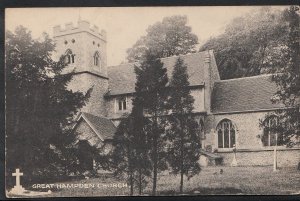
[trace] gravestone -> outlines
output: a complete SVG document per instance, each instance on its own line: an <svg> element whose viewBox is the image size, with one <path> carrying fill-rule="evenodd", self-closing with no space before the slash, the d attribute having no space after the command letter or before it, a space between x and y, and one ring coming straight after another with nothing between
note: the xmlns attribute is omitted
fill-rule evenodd
<svg viewBox="0 0 300 201"><path fill-rule="evenodd" d="M16 184L13 188L12 190L11 188L11 193L18 194L20 194L24 192L25 190L20 183L20 177L24 175L22 174L24 173L20 172L19 168L17 168L15 173L11 173L13 174L11 175L16 177Z"/></svg>
<svg viewBox="0 0 300 201"><path fill-rule="evenodd" d="M209 163L209 159L204 155L200 155L199 162L200 166L205 167L207 167Z"/></svg>
<svg viewBox="0 0 300 201"><path fill-rule="evenodd" d="M50 194L53 192L50 190L49 190L46 192L33 191L25 190L20 183L20 177L23 176L23 173L19 171L21 170L18 168L17 168L15 173L11 173L13 174L11 175L16 177L16 185L10 190L12 191L7 192L7 197L17 197L22 196L20 197L26 196L24 197L38 196Z"/></svg>

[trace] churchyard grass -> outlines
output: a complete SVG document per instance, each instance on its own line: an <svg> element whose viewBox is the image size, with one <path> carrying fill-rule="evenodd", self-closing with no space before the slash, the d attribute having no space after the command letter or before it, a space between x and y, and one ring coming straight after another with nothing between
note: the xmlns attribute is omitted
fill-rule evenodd
<svg viewBox="0 0 300 201"><path fill-rule="evenodd" d="M200 173L189 180L185 179L183 192L186 194L200 195L215 194L264 194L275 194L279 195L284 194L293 194L300 193L300 171L293 167L282 168L275 172L273 172L271 166L261 167L226 167L219 166L215 167L204 167ZM61 189L58 191L54 191L50 196L77 197L86 196L114 196L129 195L129 188L120 188L108 187L106 188ZM157 187L158 191L158 195L174 195L179 193L179 183L180 179L179 175L160 175ZM101 184L123 183L123 181L118 181L112 177L105 178L100 177L74 181L71 183L102 183ZM143 191L145 195L149 195L151 191L151 183L149 183L147 188ZM220 169L223 169L223 173L220 175Z"/></svg>

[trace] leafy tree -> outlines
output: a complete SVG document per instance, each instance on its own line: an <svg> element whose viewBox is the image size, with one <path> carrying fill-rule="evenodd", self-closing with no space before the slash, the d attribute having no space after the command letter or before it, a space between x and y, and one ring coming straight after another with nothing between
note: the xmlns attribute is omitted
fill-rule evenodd
<svg viewBox="0 0 300 201"><path fill-rule="evenodd" d="M166 111L166 106L167 94L165 88L168 81L167 73L167 69L163 67L163 64L157 56L156 54L150 51L146 51L145 56L139 66L135 66L135 70L137 77L136 85L135 89L140 102L138 103L143 106L144 116L150 121L147 123L149 131L147 135L147 140L149 147L149 154L151 158L153 180L152 178L153 183L152 194L156 196L157 178L158 171L166 169L165 154L165 126L166 120L163 116Z"/></svg>
<svg viewBox="0 0 300 201"><path fill-rule="evenodd" d="M177 16L166 17L160 22L155 23L155 24L148 27L146 36L142 36L133 46L133 47L128 49L127 52L128 56L127 57L128 61L131 62L141 61L145 55L147 49L158 54L158 57L167 57L182 54L186 54L191 52L195 52L195 47L198 43L198 39L196 35L191 32L191 27L186 25L188 20L186 16L182 16L176 15Z"/></svg>
<svg viewBox="0 0 300 201"><path fill-rule="evenodd" d="M36 178L53 178L54 175L59 176L66 173L67 169L75 165L74 152L68 149L73 137L68 133L73 115L85 104L90 92L84 94L72 91L67 89L67 85L72 78L72 74L62 75L61 72L65 65L62 58L59 62L52 61L51 54L55 47L53 42L45 33L41 39L37 40L32 39L30 31L20 25L13 33L7 30L6 37L6 50L5 54L6 64L6 124L7 174L10 175L15 168L20 168L25 173L24 176L25 181L29 182Z"/></svg>
<svg viewBox="0 0 300 201"><path fill-rule="evenodd" d="M277 126L276 130L284 135L284 142L290 146L292 146L296 143L299 143L300 129L300 68L300 48L299 44L300 32L299 26L300 23L299 6L292 6L283 12L283 18L285 23L288 27L288 31L286 43L284 47L280 49L279 53L280 57L279 57L284 63L280 66L276 68L276 74L273 75L273 81L279 86L279 90L276 93L272 99L273 102L282 102L287 107L283 110L278 110L277 113L280 122Z"/></svg>
<svg viewBox="0 0 300 201"><path fill-rule="evenodd" d="M188 76L187 71L187 67L181 58L178 58L175 64L170 83L171 92L169 102L172 113L169 118L170 124L170 129L168 137L170 143L168 148L169 160L171 166L176 174L179 173L180 175L180 193L184 192L183 191L183 176L185 175L189 178L201 171L198 161L200 154L200 137L197 132L197 122L193 119L192 114L194 99L190 94Z"/></svg>
<svg viewBox="0 0 300 201"><path fill-rule="evenodd" d="M277 10L272 9L269 7L265 7L257 11L249 13L247 15L233 19L226 27L225 32L219 36L208 40L200 49L200 51L211 49L215 49L217 65L220 73L221 79L228 79L248 76L252 76L268 72L275 66L279 66L283 63L278 58L278 51L284 47L285 42L288 29L286 25L283 21L282 12ZM271 66L266 63L270 61L274 62Z"/></svg>

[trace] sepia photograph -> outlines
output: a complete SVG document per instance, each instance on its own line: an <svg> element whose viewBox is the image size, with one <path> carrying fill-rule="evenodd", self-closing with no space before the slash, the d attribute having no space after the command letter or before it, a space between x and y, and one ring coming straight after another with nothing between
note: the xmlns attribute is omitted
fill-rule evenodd
<svg viewBox="0 0 300 201"><path fill-rule="evenodd" d="M300 195L300 7L296 5L271 6L171 6L149 7L83 7L5 8L5 190L7 198L97 197L114 196L186 196L221 195Z"/></svg>

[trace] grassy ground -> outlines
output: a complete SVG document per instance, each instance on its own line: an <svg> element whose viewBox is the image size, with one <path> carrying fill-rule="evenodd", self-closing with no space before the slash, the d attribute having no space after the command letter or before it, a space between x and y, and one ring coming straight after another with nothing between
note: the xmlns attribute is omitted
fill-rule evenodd
<svg viewBox="0 0 300 201"><path fill-rule="evenodd" d="M277 194L291 194L300 193L300 171L296 170L296 168L289 168L281 169L275 172L272 171L272 167L205 167L200 174L195 176L188 181L184 179L184 194L198 194L202 195L209 194ZM98 187L90 188L73 188L54 190L50 196L66 197L97 196L108 196L129 195L129 186L127 187L106 186L102 184L108 185L117 184L121 185L125 181L118 181L113 178L108 178L102 177L100 178L94 178L69 182L64 182L69 184L72 183L100 184ZM179 187L179 176L169 175L160 175L157 188L159 195L168 195L177 194ZM151 190L151 183L149 183L147 188L144 191L145 194L150 194ZM220 174L220 169L223 168L223 174Z"/></svg>

